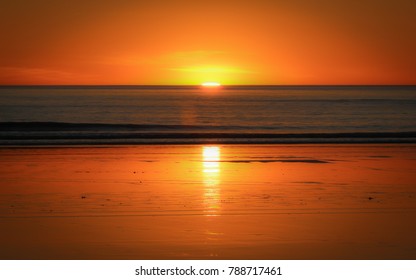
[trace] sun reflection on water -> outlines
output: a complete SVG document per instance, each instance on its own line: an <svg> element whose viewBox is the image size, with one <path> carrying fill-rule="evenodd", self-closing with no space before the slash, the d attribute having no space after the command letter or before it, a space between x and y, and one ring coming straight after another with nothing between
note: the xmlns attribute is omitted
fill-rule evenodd
<svg viewBox="0 0 416 280"><path fill-rule="evenodd" d="M211 215L213 215L218 211L220 207L220 194L218 185L220 181L220 159L221 155L220 151L220 147L214 146L204 146L202 153L202 160L203 182L205 187L204 192L204 203L206 208L205 211Z"/></svg>

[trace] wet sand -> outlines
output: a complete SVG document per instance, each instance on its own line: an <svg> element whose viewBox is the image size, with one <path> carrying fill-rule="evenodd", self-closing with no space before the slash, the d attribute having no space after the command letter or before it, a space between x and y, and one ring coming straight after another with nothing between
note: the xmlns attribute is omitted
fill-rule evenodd
<svg viewBox="0 0 416 280"><path fill-rule="evenodd" d="M416 259L416 145L408 144L382 145L336 145L236 145L148 146L9 148L0 148L0 259Z"/></svg>

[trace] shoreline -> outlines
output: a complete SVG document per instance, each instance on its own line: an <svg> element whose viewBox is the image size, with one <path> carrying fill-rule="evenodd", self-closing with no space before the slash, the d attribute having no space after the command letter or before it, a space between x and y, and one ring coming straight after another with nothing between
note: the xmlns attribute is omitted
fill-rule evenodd
<svg viewBox="0 0 416 280"><path fill-rule="evenodd" d="M416 131L409 130L395 131L366 131L345 129L345 131L314 131L310 129L298 130L303 132L294 132L292 127L280 127L262 126L258 127L244 126L205 126L183 125L137 124L84 123L40 122L0 122L0 146L9 145L75 145L112 144L116 145L129 144L315 144L338 143L346 144L383 143L416 143Z"/></svg>

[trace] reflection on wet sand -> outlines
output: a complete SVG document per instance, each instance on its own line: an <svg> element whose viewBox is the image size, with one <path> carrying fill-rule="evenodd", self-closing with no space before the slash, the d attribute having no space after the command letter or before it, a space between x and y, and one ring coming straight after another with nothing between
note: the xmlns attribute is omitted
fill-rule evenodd
<svg viewBox="0 0 416 280"><path fill-rule="evenodd" d="M416 259L416 253L416 200L416 145L283 145L163 146L42 148L0 149L0 257L4 259L279 259Z"/></svg>
<svg viewBox="0 0 416 280"><path fill-rule="evenodd" d="M220 181L220 147L214 146L203 146L202 156L204 192L204 200L205 210L208 215L212 215L216 213L219 209L220 205L219 203L220 199L220 189L219 185Z"/></svg>

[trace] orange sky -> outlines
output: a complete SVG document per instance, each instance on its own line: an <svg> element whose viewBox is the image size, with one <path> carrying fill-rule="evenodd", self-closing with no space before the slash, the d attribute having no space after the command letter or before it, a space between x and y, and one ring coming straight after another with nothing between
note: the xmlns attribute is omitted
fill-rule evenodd
<svg viewBox="0 0 416 280"><path fill-rule="evenodd" d="M226 84L416 84L416 20L416 2L412 0L311 1L307 0L282 1L276 0L154 0L150 1L130 0L25 0L1 0L0 5L0 84L198 84L208 81L214 81Z"/></svg>

